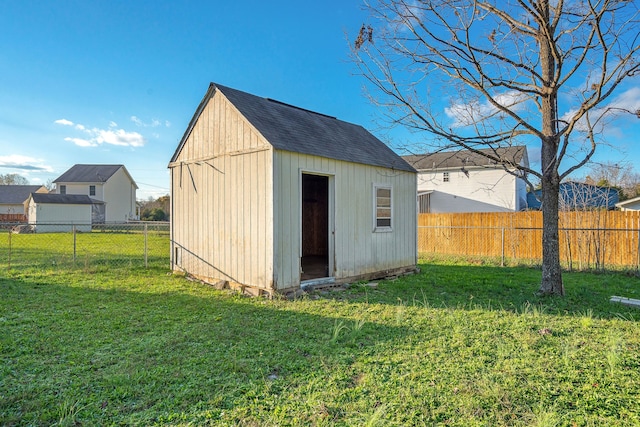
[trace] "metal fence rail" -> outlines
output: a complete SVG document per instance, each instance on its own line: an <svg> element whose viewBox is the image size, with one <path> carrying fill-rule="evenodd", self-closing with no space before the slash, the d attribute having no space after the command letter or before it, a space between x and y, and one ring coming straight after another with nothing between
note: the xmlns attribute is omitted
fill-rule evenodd
<svg viewBox="0 0 640 427"><path fill-rule="evenodd" d="M61 269L77 267L88 268L101 267L132 268L163 267L170 268L169 247L170 235L168 222L138 222L119 224L43 224L33 227L23 223L0 223L0 270L8 271L20 269L38 268Z"/></svg>

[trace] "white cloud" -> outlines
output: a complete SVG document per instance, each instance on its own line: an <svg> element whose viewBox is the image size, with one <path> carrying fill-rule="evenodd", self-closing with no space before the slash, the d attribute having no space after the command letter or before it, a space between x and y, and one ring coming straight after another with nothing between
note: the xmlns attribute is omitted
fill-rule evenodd
<svg viewBox="0 0 640 427"><path fill-rule="evenodd" d="M67 137L63 140L70 142L72 142L76 145L82 147L94 147L98 145L97 143L93 142L90 140L79 138L75 138Z"/></svg>
<svg viewBox="0 0 640 427"><path fill-rule="evenodd" d="M629 111L633 114L640 110L640 87L632 87L612 99L610 103L600 108L592 109L589 113L591 123L599 123L598 127L594 130L597 132L606 132L611 135L617 133L618 129L610 125L610 120L626 115L630 116ZM561 120L570 121L578 111L575 109L571 109L561 116ZM585 120L581 119L576 125L576 129L580 131L587 131L588 129Z"/></svg>
<svg viewBox="0 0 640 427"><path fill-rule="evenodd" d="M143 127L149 127L154 128L163 126L168 127L171 125L169 121L165 121L163 125L163 122L156 118L152 118L150 122L146 122L134 115L130 117L130 120L138 126Z"/></svg>
<svg viewBox="0 0 640 427"><path fill-rule="evenodd" d="M455 103L445 109L445 114L454 121L451 127L463 127L478 123L482 121L490 118L500 113L499 109L488 101L481 102L476 101L467 103ZM513 111L518 111L524 108L526 99L526 95L516 91L508 91L494 96L493 98L496 103Z"/></svg>
<svg viewBox="0 0 640 427"><path fill-rule="evenodd" d="M38 171L53 172L53 168L50 166L45 164L43 159L39 159L31 157L13 154L13 155L4 156L0 156L0 168L13 169L18 169L26 171Z"/></svg>
<svg viewBox="0 0 640 427"><path fill-rule="evenodd" d="M118 146L135 147L141 147L145 145L146 141L144 136L137 132L130 132L120 128L114 121L110 121L108 125L108 129L92 128L90 129L81 124L76 124L66 119L59 119L54 122L66 126L74 126L75 129L82 132L83 136L69 136L64 138L64 141L71 142L80 147L96 147L102 144L106 144Z"/></svg>
<svg viewBox="0 0 640 427"><path fill-rule="evenodd" d="M120 146L142 147L145 143L145 138L140 134L136 132L127 132L122 129L114 130L106 130L95 129L91 130L96 134L95 140L99 143L105 143L113 145Z"/></svg>

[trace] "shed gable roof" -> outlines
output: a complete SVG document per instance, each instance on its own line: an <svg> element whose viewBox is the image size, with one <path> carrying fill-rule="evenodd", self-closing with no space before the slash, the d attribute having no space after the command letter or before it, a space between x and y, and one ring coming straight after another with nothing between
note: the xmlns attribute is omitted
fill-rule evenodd
<svg viewBox="0 0 640 427"><path fill-rule="evenodd" d="M211 83L205 96L200 104L170 162L176 161L180 152L208 101L218 92L225 96L245 118L250 123L254 126L275 149L388 168L416 172L411 166L385 144L361 126L339 120L333 117L300 108L267 98L263 98L244 92L213 83Z"/></svg>
<svg viewBox="0 0 640 427"><path fill-rule="evenodd" d="M34 193L44 187L40 185L0 185L0 204L21 204L25 202L31 193Z"/></svg>
<svg viewBox="0 0 640 427"><path fill-rule="evenodd" d="M137 186L124 166L120 164L76 164L69 169L56 179L53 183L106 183L118 170L122 168L133 184L137 187Z"/></svg>
<svg viewBox="0 0 640 427"><path fill-rule="evenodd" d="M35 203L44 204L72 204L79 205L104 204L104 202L98 200L92 199L87 195L68 195L64 194L42 193L31 193L30 197Z"/></svg>
<svg viewBox="0 0 640 427"><path fill-rule="evenodd" d="M403 156L404 159L418 170L425 170L458 168L485 167L501 168L503 166L478 153L466 150L459 150L457 151L452 151ZM525 146L514 146L494 149L482 149L477 151L489 154L497 155L506 159L508 163L517 165L524 161L524 165L528 167L528 160L527 151Z"/></svg>

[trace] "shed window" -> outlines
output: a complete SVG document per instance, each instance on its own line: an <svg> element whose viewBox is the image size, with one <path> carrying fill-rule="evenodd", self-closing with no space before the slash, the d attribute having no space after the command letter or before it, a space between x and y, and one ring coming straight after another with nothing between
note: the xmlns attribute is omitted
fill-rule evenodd
<svg viewBox="0 0 640 427"><path fill-rule="evenodd" d="M91 196L95 196L96 192L96 188L95 185L90 185L89 188L89 195Z"/></svg>
<svg viewBox="0 0 640 427"><path fill-rule="evenodd" d="M449 182L450 180L449 172L443 172L443 182Z"/></svg>
<svg viewBox="0 0 640 427"><path fill-rule="evenodd" d="M375 231L391 231L392 221L392 188L388 186L374 186L375 208Z"/></svg>
<svg viewBox="0 0 640 427"><path fill-rule="evenodd" d="M66 194L66 185L60 185L59 194Z"/></svg>

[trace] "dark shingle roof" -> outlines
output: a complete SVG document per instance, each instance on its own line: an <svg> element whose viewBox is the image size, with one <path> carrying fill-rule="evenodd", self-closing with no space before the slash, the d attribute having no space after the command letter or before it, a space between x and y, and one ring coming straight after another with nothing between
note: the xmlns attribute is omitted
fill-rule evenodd
<svg viewBox="0 0 640 427"><path fill-rule="evenodd" d="M404 159L418 170L433 169L442 169L468 167L495 167L497 163L480 154L465 150L441 152L431 154L427 154L403 156ZM527 151L525 146L513 146L511 147L499 148L494 151L493 149L483 149L478 151L494 155L496 154L506 159L509 163L518 164L524 159L528 167L528 160Z"/></svg>
<svg viewBox="0 0 640 427"><path fill-rule="evenodd" d="M52 204L103 204L104 202L98 200L92 199L87 195L72 195L64 194L42 193L31 193L31 197L35 203Z"/></svg>
<svg viewBox="0 0 640 427"><path fill-rule="evenodd" d="M63 182L92 183L104 183L124 165L112 165L90 164L76 164L55 180L53 181L54 183Z"/></svg>
<svg viewBox="0 0 640 427"><path fill-rule="evenodd" d="M219 90L265 138L275 149L382 167L414 172L416 171L385 144L361 126L342 121L332 117L293 106L274 100L260 97L213 83L211 83L208 91L197 110L171 161L175 161L202 111L215 92Z"/></svg>
<svg viewBox="0 0 640 427"><path fill-rule="evenodd" d="M24 203L29 196L29 194L37 191L43 186L39 185L0 185L0 204L20 204Z"/></svg>

